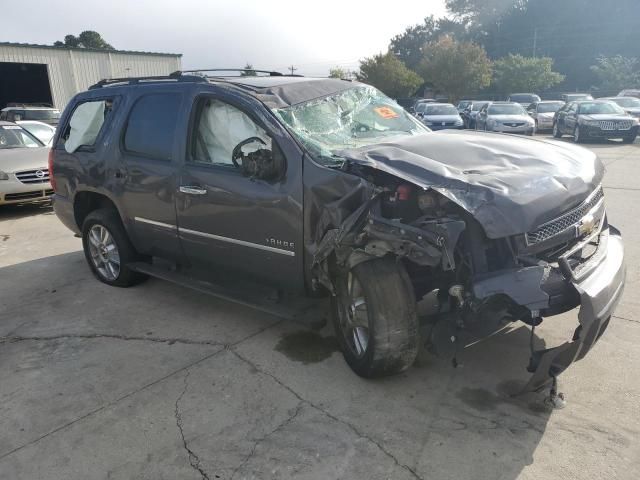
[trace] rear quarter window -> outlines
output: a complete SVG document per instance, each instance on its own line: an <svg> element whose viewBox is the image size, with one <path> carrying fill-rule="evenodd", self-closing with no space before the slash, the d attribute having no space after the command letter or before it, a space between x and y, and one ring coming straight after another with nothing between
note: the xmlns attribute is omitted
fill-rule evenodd
<svg viewBox="0 0 640 480"><path fill-rule="evenodd" d="M181 103L181 93L159 93L146 95L139 98L132 108L128 119L123 140L123 147L126 152L155 159L166 160L171 160L172 156L178 115Z"/></svg>
<svg viewBox="0 0 640 480"><path fill-rule="evenodd" d="M72 153L82 147L89 148L94 147L107 118L110 114L113 108L113 99L110 98L87 101L81 103L76 106L72 114L68 123L63 131L59 141L63 143L65 149L68 153Z"/></svg>

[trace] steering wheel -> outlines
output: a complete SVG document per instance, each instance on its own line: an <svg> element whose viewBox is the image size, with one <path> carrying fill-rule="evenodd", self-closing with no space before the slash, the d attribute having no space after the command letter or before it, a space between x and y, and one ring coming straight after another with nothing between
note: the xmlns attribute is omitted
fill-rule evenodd
<svg viewBox="0 0 640 480"><path fill-rule="evenodd" d="M255 141L260 143L266 146L266 142L262 138L256 137L251 137L242 141L235 146L232 152L232 159L231 157L232 162L236 168L241 168L241 166L237 160L243 156L241 149L244 146Z"/></svg>

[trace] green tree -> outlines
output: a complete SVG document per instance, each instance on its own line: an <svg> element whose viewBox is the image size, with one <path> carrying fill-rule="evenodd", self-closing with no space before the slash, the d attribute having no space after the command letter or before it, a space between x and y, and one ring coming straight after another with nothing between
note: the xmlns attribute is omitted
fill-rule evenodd
<svg viewBox="0 0 640 480"><path fill-rule="evenodd" d="M546 90L555 85L560 83L564 80L565 76L559 73L553 71L553 59L548 57L525 57L519 54L509 54L508 56L501 58L494 62L493 67L494 72L493 83L496 89L501 93L507 94L517 92L538 92Z"/></svg>
<svg viewBox="0 0 640 480"><path fill-rule="evenodd" d="M86 48L108 50L113 50L114 48L102 38L100 34L94 31L87 30L80 33L77 37L71 34L64 36L64 42L60 41L54 42L54 46L63 46L81 48Z"/></svg>
<svg viewBox="0 0 640 480"><path fill-rule="evenodd" d="M465 94L472 94L489 85L491 81L491 63L482 47L468 42L458 42L448 35L434 42L427 43L423 49L424 53L418 71L427 83L431 84L438 90L447 94L450 101L455 102Z"/></svg>
<svg viewBox="0 0 640 480"><path fill-rule="evenodd" d="M433 15L424 18L423 23L414 25L406 28L404 32L392 38L388 49L396 56L410 69L416 69L422 59L424 45L429 42L437 40L444 35L452 35L458 38L463 38L465 34L465 29L463 24L450 19L445 18L437 19Z"/></svg>
<svg viewBox="0 0 640 480"><path fill-rule="evenodd" d="M640 87L640 63L637 58L625 57L618 55L611 57L607 57L601 56L597 58L596 65L592 65L591 69L597 78L598 88L609 93L616 93L620 90L627 88L636 88Z"/></svg>
<svg viewBox="0 0 640 480"><path fill-rule="evenodd" d="M257 73L254 69L253 65L250 63L246 63L246 64L243 71L241 72L241 76L257 76Z"/></svg>
<svg viewBox="0 0 640 480"><path fill-rule="evenodd" d="M385 54L381 53L372 57L366 58L360 62L360 69L356 76L358 80L371 85L379 89L389 96L395 98L400 98L413 95L423 82L419 75L409 69L397 58L390 51Z"/></svg>
<svg viewBox="0 0 640 480"><path fill-rule="evenodd" d="M330 69L329 73L329 77L332 78L345 79L349 80L353 78L355 73L351 71L352 70L342 68L342 67L337 66L335 67Z"/></svg>

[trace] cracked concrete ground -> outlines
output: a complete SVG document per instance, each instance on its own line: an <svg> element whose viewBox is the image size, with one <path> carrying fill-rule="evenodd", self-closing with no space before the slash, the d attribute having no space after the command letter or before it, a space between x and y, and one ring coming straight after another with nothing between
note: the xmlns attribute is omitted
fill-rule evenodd
<svg viewBox="0 0 640 480"><path fill-rule="evenodd" d="M241 479L286 478L319 479L523 479L546 478L597 479L637 479L640 474L640 301L635 292L640 283L640 230L634 205L640 204L640 145L590 145L609 166L605 183L610 220L625 236L628 260L628 286L610 328L590 354L563 375L561 386L569 401L567 409L551 412L544 407L542 395L510 396L526 379L529 331L518 324L462 353L463 368L453 369L448 360L422 352L416 366L400 376L370 382L353 375L333 346L329 328L317 334L300 335L305 327L153 279L132 289L110 288L94 280L84 262L79 242L61 225L47 207L10 207L0 211L0 479ZM537 331L547 344L558 344L572 333L576 321L574 312L546 321ZM287 350L292 339L305 342L302 348Z"/></svg>

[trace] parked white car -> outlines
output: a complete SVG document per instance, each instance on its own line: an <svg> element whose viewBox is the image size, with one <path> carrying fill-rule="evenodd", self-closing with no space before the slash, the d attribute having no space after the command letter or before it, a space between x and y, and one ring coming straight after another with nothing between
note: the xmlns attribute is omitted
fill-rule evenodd
<svg viewBox="0 0 640 480"><path fill-rule="evenodd" d="M55 133L55 127L43 122L37 121L25 120L27 121L17 121L16 123L20 125L30 133L35 136L43 143L47 146L50 146L50 143Z"/></svg>
<svg viewBox="0 0 640 480"><path fill-rule="evenodd" d="M54 193L49 180L48 163L48 155L49 149L36 137L31 134L21 126L11 122L0 121L0 205L47 200Z"/></svg>

